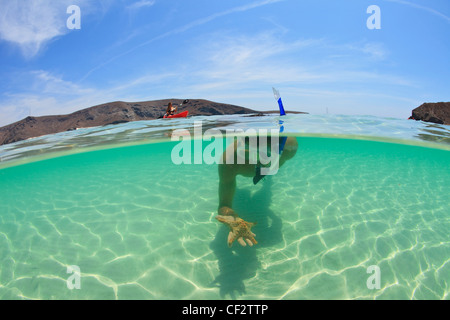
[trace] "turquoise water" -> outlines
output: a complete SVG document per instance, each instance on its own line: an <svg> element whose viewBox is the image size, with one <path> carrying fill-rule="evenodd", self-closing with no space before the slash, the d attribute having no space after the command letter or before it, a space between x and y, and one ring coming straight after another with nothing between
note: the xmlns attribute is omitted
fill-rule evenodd
<svg viewBox="0 0 450 320"><path fill-rule="evenodd" d="M293 117L285 123L286 128L307 127L307 122L324 121L323 134L289 131L296 136L299 146L296 156L285 164L276 175L268 177L255 186L249 178L238 176L233 208L243 219L259 222L253 229L259 244L252 247L241 247L236 243L229 249L226 243L228 229L216 220L218 201L218 165L173 165L170 155L177 142L161 140L176 128L192 128L192 119L167 123L144 122L44 137L4 147L0 151L0 155L12 162L5 161L0 173L0 299L450 299L450 215L448 197L450 184L448 126L431 128L414 122L380 119L343 119L349 123L357 124L358 130L349 130L341 120L300 117ZM211 120L207 127L271 127L276 119L224 118ZM81 288L70 290L67 286L67 266L77 265L81 272ZM366 271L371 266L379 266L380 288L368 289L367 282L371 274ZM373 128L381 126L382 135L371 129L371 120ZM346 128L345 136L338 136L341 127Z"/></svg>

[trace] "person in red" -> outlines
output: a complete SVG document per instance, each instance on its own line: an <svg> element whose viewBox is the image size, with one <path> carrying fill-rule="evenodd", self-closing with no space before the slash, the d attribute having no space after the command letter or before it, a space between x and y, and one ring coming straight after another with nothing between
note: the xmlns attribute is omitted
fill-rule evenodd
<svg viewBox="0 0 450 320"><path fill-rule="evenodd" d="M165 117L169 116L174 115L175 111L177 110L178 106L177 107L173 107L172 102L169 102L168 106L166 110L166 112L164 116Z"/></svg>

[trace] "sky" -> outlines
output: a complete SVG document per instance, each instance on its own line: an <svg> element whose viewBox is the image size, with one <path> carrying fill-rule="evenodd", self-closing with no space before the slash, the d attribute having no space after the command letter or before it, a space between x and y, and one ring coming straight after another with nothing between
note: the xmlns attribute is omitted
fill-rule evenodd
<svg viewBox="0 0 450 320"><path fill-rule="evenodd" d="M258 110L277 110L271 87L279 89L286 109L321 114L371 115L384 117L407 118L413 109L425 102L450 101L450 0L130 0L0 0L0 126L20 120L29 115L36 116L71 113L77 110L112 101L132 102L171 98L188 99L205 99L238 105ZM79 29L70 28L74 12L66 10L73 4L80 9ZM379 16L368 10L371 5L379 6ZM368 28L368 21L379 23L379 29Z"/></svg>

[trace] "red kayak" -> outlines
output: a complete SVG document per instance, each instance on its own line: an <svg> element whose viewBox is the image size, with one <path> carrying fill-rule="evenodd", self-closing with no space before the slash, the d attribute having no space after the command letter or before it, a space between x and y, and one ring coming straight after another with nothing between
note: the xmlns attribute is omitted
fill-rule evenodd
<svg viewBox="0 0 450 320"><path fill-rule="evenodd" d="M169 116L165 116L162 118L180 118L187 117L189 112L190 111L186 111L173 115Z"/></svg>

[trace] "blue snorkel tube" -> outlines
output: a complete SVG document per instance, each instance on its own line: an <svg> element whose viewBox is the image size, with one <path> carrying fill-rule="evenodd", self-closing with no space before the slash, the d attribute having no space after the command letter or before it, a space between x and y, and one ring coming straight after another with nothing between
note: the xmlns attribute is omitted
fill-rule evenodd
<svg viewBox="0 0 450 320"><path fill-rule="evenodd" d="M278 91L274 87L273 89L272 87L275 98L277 101L279 106L280 112L280 116L285 116L286 114L283 105L282 100ZM281 155L282 152L284 148L287 138L288 137L281 137L279 147L279 154ZM283 121L281 120L279 120L280 128L280 132L281 134L284 130Z"/></svg>
<svg viewBox="0 0 450 320"><path fill-rule="evenodd" d="M286 115L281 98L279 92L279 91L272 87L274 95L276 100L277 100L279 106L280 112L280 116L282 116Z"/></svg>
<svg viewBox="0 0 450 320"><path fill-rule="evenodd" d="M281 97L278 91L274 88L272 88L276 100L277 100L279 107L280 112L280 116L284 116L286 115L282 101ZM260 180L264 178L264 175L261 175L261 167L257 165L255 175L253 179L254 186L255 185L260 181ZM284 137L280 137L279 146L279 156L281 157L287 138L285 135ZM279 120L280 128L280 132L281 134L284 130L283 121Z"/></svg>

